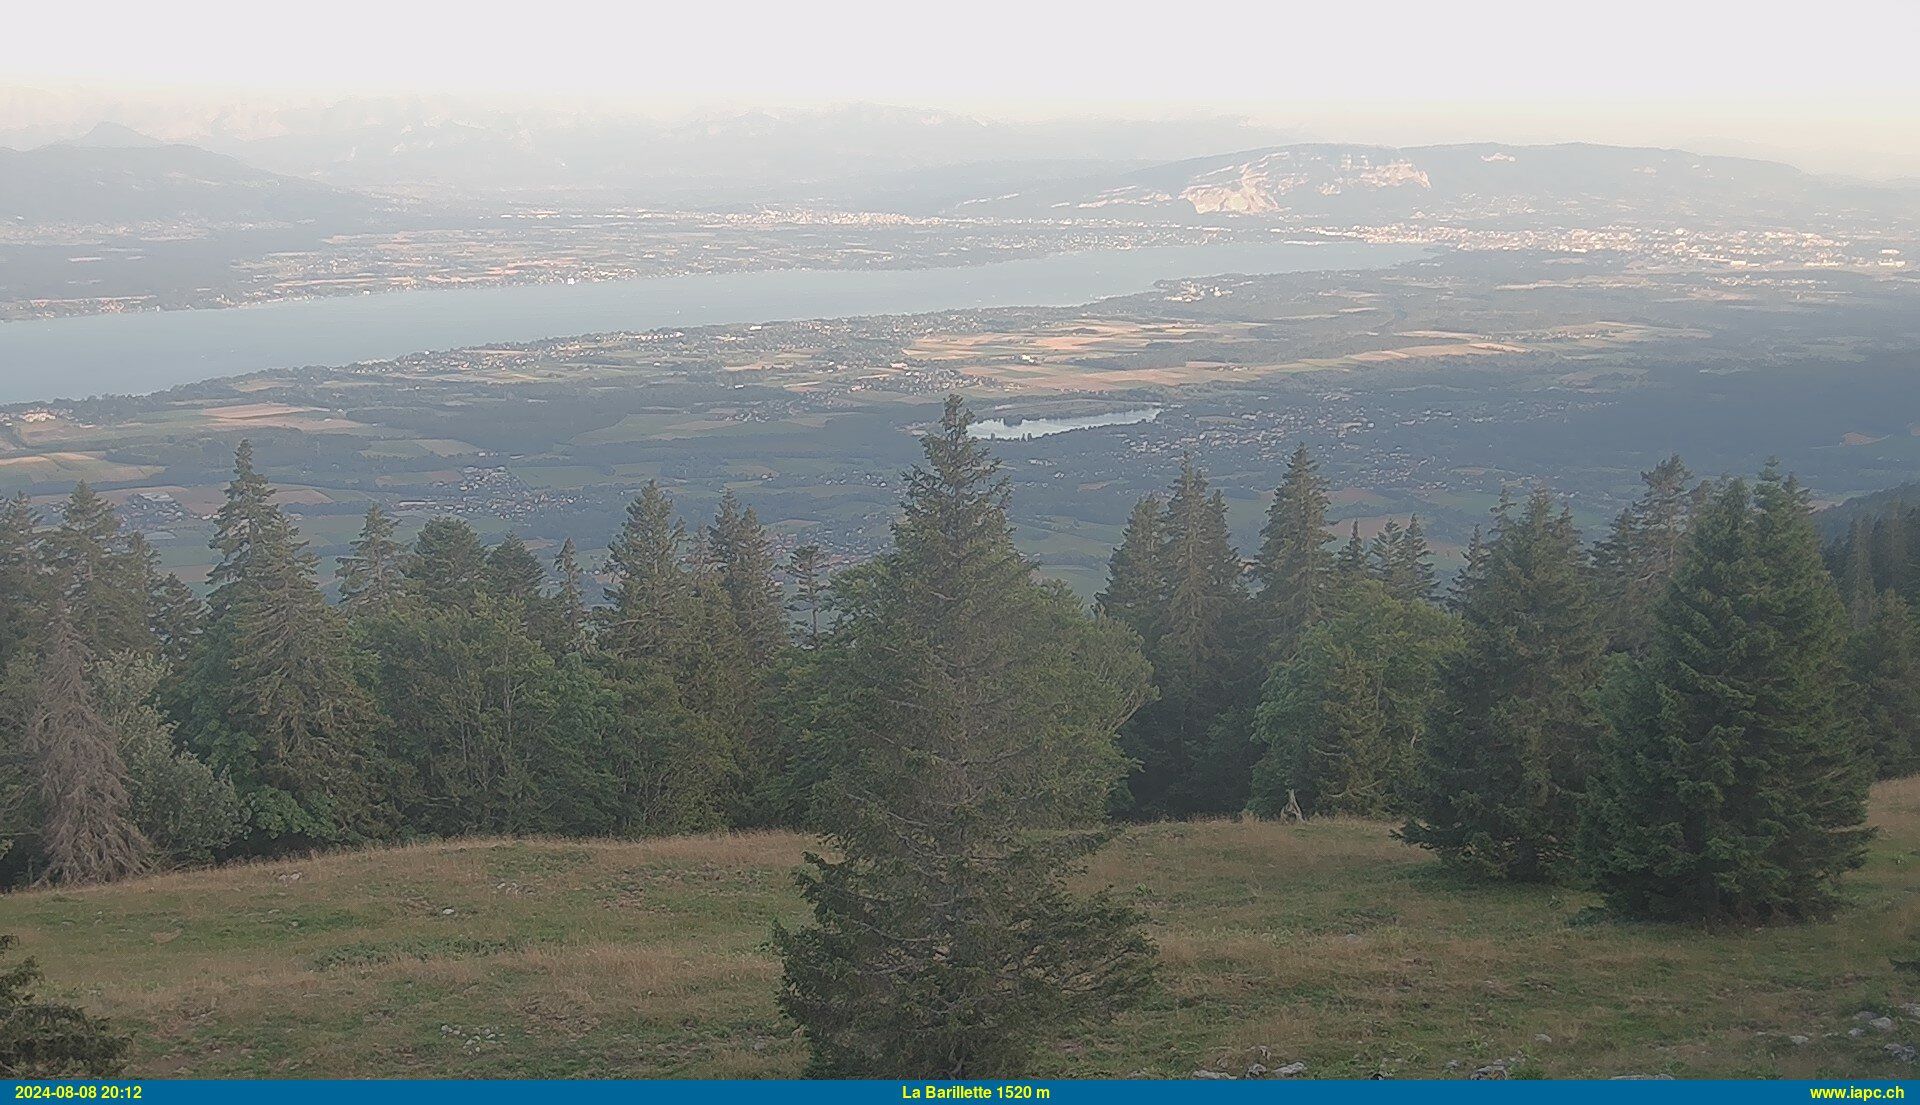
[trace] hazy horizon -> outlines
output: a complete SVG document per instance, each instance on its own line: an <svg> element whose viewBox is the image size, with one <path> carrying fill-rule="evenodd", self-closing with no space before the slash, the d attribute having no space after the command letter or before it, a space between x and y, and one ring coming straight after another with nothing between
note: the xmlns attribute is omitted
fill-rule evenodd
<svg viewBox="0 0 1920 1105"><path fill-rule="evenodd" d="M0 52L0 131L81 126L89 114L135 127L180 114L179 138L191 137L192 113L216 112L229 127L280 104L413 95L470 107L683 114L865 103L948 111L993 119L1240 117L1301 139L1407 145L1468 141L1603 143L1671 147L1782 160L1810 170L1880 178L1920 175L1920 80L1901 52L1920 32L1920 8L1878 0L1825 4L1816 16L1740 9L1736 14L1632 0L1593 20L1501 0L1474 4L1443 21L1410 2L1349 11L1293 11L1241 5L1210 8L1204 20L1140 4L1109 5L1094 13L1034 9L997 0L944 20L862 0L839 0L798 11L754 3L719 27L698 10L627 10L568 0L545 6L537 23L502 5L477 5L453 22L417 5L347 0L323 24L267 14L227 0L199 0L161 10L116 0L81 11L43 7L25 12Z"/></svg>

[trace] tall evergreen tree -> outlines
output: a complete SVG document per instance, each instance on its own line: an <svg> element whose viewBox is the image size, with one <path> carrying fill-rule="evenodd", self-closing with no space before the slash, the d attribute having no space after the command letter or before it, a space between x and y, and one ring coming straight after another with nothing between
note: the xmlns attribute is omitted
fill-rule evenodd
<svg viewBox="0 0 1920 1105"><path fill-rule="evenodd" d="M4 672L13 659L29 647L43 622L50 584L45 573L38 517L28 497L22 493L7 499L0 509L0 672Z"/></svg>
<svg viewBox="0 0 1920 1105"><path fill-rule="evenodd" d="M41 837L46 863L43 881L62 884L82 884L112 881L136 873L148 864L150 846L133 821L126 771L113 731L97 710L86 676L87 652L79 630L66 615L63 605L56 599L47 648L37 674L33 711L25 734L37 766L39 807L43 822Z"/></svg>
<svg viewBox="0 0 1920 1105"><path fill-rule="evenodd" d="M1881 778L1900 777L1920 772L1920 625L1907 602L1891 589L1870 605L1849 641L1847 652L1850 680L1866 744Z"/></svg>
<svg viewBox="0 0 1920 1105"><path fill-rule="evenodd" d="M1348 540L1344 543L1336 556L1333 575L1336 588L1344 588L1369 577L1368 545L1361 537L1359 523L1356 519L1351 523Z"/></svg>
<svg viewBox="0 0 1920 1105"><path fill-rule="evenodd" d="M1015 1074L1047 1040L1099 1021L1136 999L1150 979L1152 953L1135 912L1106 898L1075 896L1062 878L1105 834L1077 828L1095 822L1123 768L1112 733L1147 694L1147 672L1131 634L1110 620L1088 620L1065 588L1034 582L1031 564L1013 547L1003 471L967 430L968 416L956 398L949 401L939 431L925 438L926 463L911 473L892 552L846 574L840 587L847 617L833 634L849 708L816 809L834 858L810 854L801 887L815 914L812 926L774 934L785 965L781 1007L800 1024L811 1050L810 1073L826 1076L965 1078Z"/></svg>
<svg viewBox="0 0 1920 1105"><path fill-rule="evenodd" d="M140 533L134 531L128 538L129 554L138 565L142 577L149 632L162 660L175 672L182 671L190 661L204 627L205 607L197 594L176 575L162 567L157 553Z"/></svg>
<svg viewBox="0 0 1920 1105"><path fill-rule="evenodd" d="M1184 462L1167 507L1160 558L1166 575L1163 605L1149 651L1160 699L1139 713L1122 737L1127 751L1140 765L1130 782L1134 813L1151 816L1234 811L1245 804L1248 774L1258 752L1249 738L1254 670L1247 648L1249 600L1242 578L1242 563L1231 543L1224 500L1190 459Z"/></svg>
<svg viewBox="0 0 1920 1105"><path fill-rule="evenodd" d="M751 662L757 667L765 665L787 642L788 636L782 609L781 590L775 575L776 563L770 539L752 507L742 507L730 489L723 494L714 522L707 530L708 555L717 570L726 603Z"/></svg>
<svg viewBox="0 0 1920 1105"><path fill-rule="evenodd" d="M1165 562L1164 505L1158 495L1148 495L1135 504L1121 541L1110 558L1107 585L1096 598L1096 608L1103 614L1127 625L1149 643L1158 637L1159 624L1165 612L1168 580Z"/></svg>
<svg viewBox="0 0 1920 1105"><path fill-rule="evenodd" d="M1442 669L1445 697L1423 745L1411 817L1403 838L1472 870L1522 881L1559 877L1570 868L1577 829L1577 811L1599 722L1589 695L1599 673L1603 642L1596 622L1585 561L1571 517L1544 488L1536 490L1517 517L1502 518L1486 548L1484 573L1464 599L1464 646Z"/></svg>
<svg viewBox="0 0 1920 1105"><path fill-rule="evenodd" d="M388 612L404 593L403 550L397 539L397 521L375 503L367 510L362 528L348 555L340 558L336 573L341 604L349 617Z"/></svg>
<svg viewBox="0 0 1920 1105"><path fill-rule="evenodd" d="M1911 546L1908 531L1909 512L1905 505L1896 501L1880 514L1874 524L1872 536L1872 557L1875 567L1877 589L1893 590L1912 602L1920 599L1920 576L1916 576L1914 568L1916 549Z"/></svg>
<svg viewBox="0 0 1920 1105"><path fill-rule="evenodd" d="M792 549L785 571L794 582L795 592L793 611L804 619L806 641L809 647L817 646L821 637L820 618L827 586L826 570L827 564L823 550L818 545L806 544Z"/></svg>
<svg viewBox="0 0 1920 1105"><path fill-rule="evenodd" d="M428 520L416 536L411 551L403 558L403 570L409 590L431 608L473 611L489 583L486 551L473 527L461 518L439 517Z"/></svg>
<svg viewBox="0 0 1920 1105"><path fill-rule="evenodd" d="M1262 586L1255 602L1269 659L1290 655L1301 634L1321 620L1326 610L1334 569L1333 557L1326 547L1331 540L1326 516L1330 503L1328 487L1304 444L1292 454L1286 476L1274 496L1262 534L1262 543L1253 568Z"/></svg>
<svg viewBox="0 0 1920 1105"><path fill-rule="evenodd" d="M64 506L59 524L46 538L46 551L51 573L72 624L90 654L107 655L128 651L152 652L156 645L149 625L147 561L131 547L113 507L83 481L77 484Z"/></svg>
<svg viewBox="0 0 1920 1105"><path fill-rule="evenodd" d="M1595 547L1594 562L1603 623L1613 648L1638 655L1651 645L1653 608L1678 568L1696 499L1690 485L1691 473L1676 454L1640 476L1645 487L1640 497L1617 516L1609 536Z"/></svg>
<svg viewBox="0 0 1920 1105"><path fill-rule="evenodd" d="M554 597L555 616L554 651L561 653L576 653L584 647L587 618L585 573L581 565L574 541L570 537L565 539L554 560L554 571L559 579L559 588Z"/></svg>
<svg viewBox="0 0 1920 1105"><path fill-rule="evenodd" d="M483 591L498 604L523 612L523 616L532 613L542 599L545 582L545 571L539 560L518 535L509 534L486 552L483 573Z"/></svg>
<svg viewBox="0 0 1920 1105"><path fill-rule="evenodd" d="M1461 568L1449 585L1445 601L1445 607L1456 614L1461 610L1467 597L1484 578L1487 563L1485 535L1482 527L1476 525L1471 533Z"/></svg>
<svg viewBox="0 0 1920 1105"><path fill-rule="evenodd" d="M635 660L675 655L681 650L691 627L692 582L682 560L686 531L675 515L671 499L656 481L649 481L628 507L626 521L609 548L609 566L615 579L608 593L609 605L602 613L601 644L611 652Z"/></svg>
<svg viewBox="0 0 1920 1105"><path fill-rule="evenodd" d="M316 563L285 514L272 501L272 490L253 467L250 448L243 441L211 545L224 556L214 570L209 623L192 670L177 693L175 715L182 718L187 743L217 771L228 775L241 793L257 848L297 847L356 838L378 828L376 797L369 785L374 710L355 678L354 659L343 618L326 602L314 579Z"/></svg>
<svg viewBox="0 0 1920 1105"><path fill-rule="evenodd" d="M1628 668L1610 698L1614 729L1595 779L1584 839L1586 864L1610 906L1629 915L1666 920L1778 921L1822 916L1833 908L1837 878L1864 858L1866 788L1870 767L1838 702L1844 610L1821 562L1805 493L1770 466L1753 492L1741 481L1727 481L1701 510L1683 563L1656 610L1654 643L1646 662Z"/></svg>
<svg viewBox="0 0 1920 1105"><path fill-rule="evenodd" d="M242 581L252 567L256 543L264 535L281 535L288 523L273 500L273 490L255 465L252 441L242 438L236 449L234 471L222 504L214 515L215 535L210 544L220 558L208 576L211 589L208 600L210 621L218 622L227 618L229 604L252 589Z"/></svg>
<svg viewBox="0 0 1920 1105"><path fill-rule="evenodd" d="M1390 520L1370 548L1374 577L1384 584L1391 596L1402 601L1431 602L1436 585L1436 576L1432 561L1432 555L1417 514L1410 518L1408 526L1403 529Z"/></svg>

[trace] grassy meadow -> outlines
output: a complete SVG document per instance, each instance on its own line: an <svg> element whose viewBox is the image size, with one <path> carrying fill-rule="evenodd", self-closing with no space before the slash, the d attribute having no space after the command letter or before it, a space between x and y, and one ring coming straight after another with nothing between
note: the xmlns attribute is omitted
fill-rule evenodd
<svg viewBox="0 0 1920 1105"><path fill-rule="evenodd" d="M1850 905L1834 922L1810 927L1718 931L1625 924L1600 917L1590 895L1562 888L1489 886L1461 880L1372 821L1324 820L1303 826L1221 821L1134 827L1107 848L1086 876L1148 911L1163 955L1164 985L1146 1008L1041 1055L1032 1074L1044 1076L1177 1076L1304 1063L1307 1077L1460 1077L1497 1062L1512 1076L1899 1076L1913 1072L1888 1047L1919 1042L1919 972L1893 963L1920 958L1920 777L1879 786L1873 808L1879 835L1868 866L1849 880ZM629 842L480 840L333 855L153 877L100 889L20 892L0 897L0 931L14 932L49 972L52 990L110 1016L136 1036L130 1072L143 1076L501 1076L746 1077L798 1075L805 1050L773 1003L779 970L766 945L770 924L805 914L788 876L806 840L770 832ZM1861 1026L1862 1009L1894 1017L1891 1033Z"/></svg>

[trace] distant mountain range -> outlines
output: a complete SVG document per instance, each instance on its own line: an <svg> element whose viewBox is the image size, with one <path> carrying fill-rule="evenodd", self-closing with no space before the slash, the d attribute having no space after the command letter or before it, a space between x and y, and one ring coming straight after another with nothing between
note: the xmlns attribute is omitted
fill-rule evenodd
<svg viewBox="0 0 1920 1105"><path fill-rule="evenodd" d="M385 201L317 182L296 179L255 168L235 158L188 145L165 144L125 127L102 123L83 138L22 151L0 148L0 220L34 224L61 223L101 224L186 219L223 223L357 223L387 209Z"/></svg>
<svg viewBox="0 0 1920 1105"><path fill-rule="evenodd" d="M380 102L343 104L213 129L218 150L160 141L124 125L102 122L80 138L24 150L0 149L0 218L27 223L124 222L179 218L235 223L355 224L393 212L396 197L413 197L444 211L491 212L501 199L560 206L630 205L708 209L773 205L998 217L1297 222L1372 225L1416 219L1474 226L1596 226L1608 224L1811 226L1828 217L1920 218L1920 186L1864 184L1816 176L1778 163L1667 150L1577 144L1537 146L1482 144L1407 147L1303 143L1167 161L1149 160L1163 151L1258 134L1240 121L1009 123L869 106L777 114L745 113L679 123L626 119L524 121L501 114L466 117Z"/></svg>
<svg viewBox="0 0 1920 1105"><path fill-rule="evenodd" d="M1597 225L1615 221L1657 221L1685 225L1689 220L1795 222L1824 213L1920 213L1920 189L1837 182L1773 162L1699 155L1682 151L1578 144L1540 146L1473 144L1401 148L1331 144L1301 144L1190 159L1139 170L1058 183L962 203L955 210L980 214L1212 220L1225 216L1370 224L1416 218L1484 223Z"/></svg>

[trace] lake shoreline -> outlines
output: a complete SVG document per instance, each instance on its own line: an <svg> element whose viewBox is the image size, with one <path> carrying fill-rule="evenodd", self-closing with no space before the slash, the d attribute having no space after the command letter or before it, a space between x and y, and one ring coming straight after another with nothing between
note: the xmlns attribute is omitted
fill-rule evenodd
<svg viewBox="0 0 1920 1105"><path fill-rule="evenodd" d="M932 311L1068 306L1147 291L1163 281L1231 273L1250 274L1387 268L1428 255L1423 247L1358 243L1225 243L1072 253L974 266L903 270L778 270L575 284L527 284L305 299L216 310L157 311L9 322L0 326L0 404L14 406L106 395L142 395L190 384L268 371L383 361L422 352L559 339L583 334L631 332L802 319L918 314Z"/></svg>

